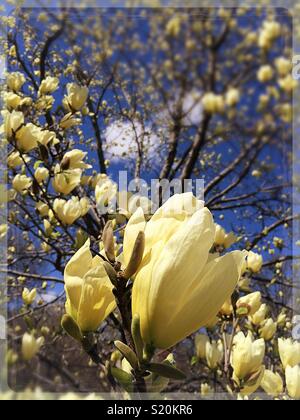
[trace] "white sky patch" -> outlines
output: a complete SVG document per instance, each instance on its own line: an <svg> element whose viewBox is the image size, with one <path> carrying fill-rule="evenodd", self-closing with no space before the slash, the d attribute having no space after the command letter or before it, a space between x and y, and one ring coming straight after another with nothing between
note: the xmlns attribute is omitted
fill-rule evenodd
<svg viewBox="0 0 300 420"><path fill-rule="evenodd" d="M199 91L192 91L186 95L183 101L183 109L185 116L185 118L184 123L187 125L191 124L193 125L197 125L197 127L202 120L203 114L203 108L201 98L202 100L202 93Z"/></svg>
<svg viewBox="0 0 300 420"><path fill-rule="evenodd" d="M104 133L106 141L106 150L107 158L112 161L116 161L128 159L133 160L137 158L138 152L138 143L143 144L143 151L148 160L158 156L158 152L161 148L163 138L168 139L168 130L170 119L169 111L165 109L152 118L155 122L156 126L160 127L160 132L154 130L150 124L143 127L139 121L114 121L107 127ZM184 98L182 104L184 116L183 124L186 126L198 126L201 122L203 117L202 94L200 91L195 90L188 93ZM170 110L175 109L175 103L170 106Z"/></svg>
<svg viewBox="0 0 300 420"><path fill-rule="evenodd" d="M106 148L108 158L112 160L128 159L136 159L138 152L138 144L141 144L145 152L154 155L160 143L159 136L149 127L144 128L140 122L136 121L133 122L115 121L105 130Z"/></svg>

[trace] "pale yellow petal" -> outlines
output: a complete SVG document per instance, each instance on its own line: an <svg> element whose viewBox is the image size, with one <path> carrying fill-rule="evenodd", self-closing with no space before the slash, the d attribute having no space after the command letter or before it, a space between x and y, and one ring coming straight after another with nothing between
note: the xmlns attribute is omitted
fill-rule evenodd
<svg viewBox="0 0 300 420"><path fill-rule="evenodd" d="M144 213L142 209L143 208L139 208L133 215L130 219L126 227L125 231L123 247L123 253L125 266L127 266L130 260L132 253L137 237L140 232L145 230L146 223Z"/></svg>
<svg viewBox="0 0 300 420"><path fill-rule="evenodd" d="M105 271L103 263L96 268L94 268L87 273L83 280L82 290L80 303L78 311L77 322L83 332L93 331L97 330L100 325L111 312L115 309L116 305L115 297L112 292L113 287Z"/></svg>

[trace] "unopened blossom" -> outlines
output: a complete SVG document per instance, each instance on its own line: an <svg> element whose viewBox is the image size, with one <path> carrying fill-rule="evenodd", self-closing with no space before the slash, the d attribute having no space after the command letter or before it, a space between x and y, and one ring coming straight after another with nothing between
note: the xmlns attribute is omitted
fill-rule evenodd
<svg viewBox="0 0 300 420"><path fill-rule="evenodd" d="M215 245L224 247L226 250L226 248L230 248L236 241L237 243L237 237L232 233L234 232L226 233L226 232L220 225L216 224L216 229L215 242L214 240Z"/></svg>
<svg viewBox="0 0 300 420"><path fill-rule="evenodd" d="M275 322L270 318L263 323L259 331L260 337L264 339L266 341L270 341L274 336L277 330L277 323Z"/></svg>
<svg viewBox="0 0 300 420"><path fill-rule="evenodd" d="M72 113L68 113L67 115L63 117L63 118L60 122L60 128L64 129L62 130L67 130L76 126L80 124L81 122L81 120L75 117Z"/></svg>
<svg viewBox="0 0 300 420"><path fill-rule="evenodd" d="M30 291L28 288L25 288L22 293L22 298L25 305L30 306L35 300L37 296L37 291L35 288Z"/></svg>
<svg viewBox="0 0 300 420"><path fill-rule="evenodd" d="M59 85L59 79L55 77L52 77L48 76L47 78L43 80L39 88L39 94L42 95L46 95L51 94L57 90Z"/></svg>
<svg viewBox="0 0 300 420"><path fill-rule="evenodd" d="M86 159L87 153L77 149L73 149L75 150L70 151L65 154L61 164L66 161L67 169L87 169L91 168L91 165L85 163L84 161L85 157Z"/></svg>
<svg viewBox="0 0 300 420"><path fill-rule="evenodd" d="M197 357L200 359L205 359L206 355L206 345L209 341L209 337L207 335L203 334L197 334L195 338L195 345Z"/></svg>
<svg viewBox="0 0 300 420"><path fill-rule="evenodd" d="M26 80L23 74L19 72L16 72L8 74L6 79L7 85L9 89L15 92L19 92L21 88L22 88L26 81Z"/></svg>
<svg viewBox="0 0 300 420"><path fill-rule="evenodd" d="M283 77L287 76L290 72L292 68L292 64L291 60L287 59L284 57L280 57L275 60L275 66L279 75L279 76Z"/></svg>
<svg viewBox="0 0 300 420"><path fill-rule="evenodd" d="M251 323L257 326L258 326L264 322L269 311L269 309L267 305L266 304L262 304L258 310L250 317Z"/></svg>
<svg viewBox="0 0 300 420"><path fill-rule="evenodd" d="M248 310L248 315L252 316L253 315L258 311L261 306L262 302L261 301L262 297L260 292L256 292L249 294L239 299L236 304L237 308L244 308Z"/></svg>
<svg viewBox="0 0 300 420"><path fill-rule="evenodd" d="M68 225L72 225L75 221L81 217L85 216L89 210L90 207L89 200L86 198L79 199L78 197L72 197L72 199L68 201L61 199L55 199L53 207L55 212L61 222Z"/></svg>
<svg viewBox="0 0 300 420"><path fill-rule="evenodd" d="M55 176L53 182L53 186L55 190L59 193L61 193L67 195L71 193L74 189L80 185L82 170L80 169L74 169L62 170L59 164L57 164L55 168Z"/></svg>
<svg viewBox="0 0 300 420"><path fill-rule="evenodd" d="M274 73L273 68L269 65L264 65L258 70L257 77L260 82L263 83L269 82L273 77Z"/></svg>
<svg viewBox="0 0 300 420"><path fill-rule="evenodd" d="M36 180L39 184L43 184L42 183L47 181L49 177L49 170L47 168L41 167L39 168L37 168L34 175Z"/></svg>
<svg viewBox="0 0 300 420"><path fill-rule="evenodd" d="M288 93L292 93L294 89L296 89L298 85L297 79L296 81L291 74L290 74L282 78L281 77L278 81L278 83L280 87L284 92Z"/></svg>
<svg viewBox="0 0 300 420"><path fill-rule="evenodd" d="M89 92L88 88L84 86L80 86L74 83L69 83L67 86L67 96L65 96L64 101L64 106L65 106L67 110L68 108L72 110L73 111L79 111L85 104L87 100Z"/></svg>
<svg viewBox="0 0 300 420"><path fill-rule="evenodd" d="M8 156L7 160L7 164L9 168L16 168L24 163L21 157L19 152L15 151L17 152L13 152Z"/></svg>
<svg viewBox="0 0 300 420"><path fill-rule="evenodd" d="M265 370L263 378L261 384L261 388L270 396L277 397L281 394L283 393L283 381L281 377L278 373L275 373L270 370Z"/></svg>
<svg viewBox="0 0 300 420"><path fill-rule="evenodd" d="M232 88L228 90L226 94L225 101L227 106L232 107L236 105L237 105L240 100L240 92L239 90L235 88Z"/></svg>
<svg viewBox="0 0 300 420"><path fill-rule="evenodd" d="M253 272L253 273L257 273L261 271L263 264L263 257L260 255L251 251L248 253L247 260L247 268Z"/></svg>
<svg viewBox="0 0 300 420"><path fill-rule="evenodd" d="M16 175L12 183L14 190L21 194L25 192L31 187L32 183L32 182L31 178L30 178L25 175L17 174L19 175Z"/></svg>
<svg viewBox="0 0 300 420"><path fill-rule="evenodd" d="M205 94L202 99L202 104L205 111L211 114L219 113L223 113L225 109L225 103L224 99L222 95L218 95L212 92Z"/></svg>
<svg viewBox="0 0 300 420"><path fill-rule="evenodd" d="M104 175L102 175L98 181L98 182L95 189L95 194L97 205L100 206L107 207L112 201L116 199L118 188L117 184L112 181L108 176Z"/></svg>
<svg viewBox="0 0 300 420"><path fill-rule="evenodd" d="M44 345L44 341L45 341L43 337L41 337L37 339L31 334L25 333L22 340L22 354L23 358L25 361L29 361L35 357L40 350L43 345Z"/></svg>
<svg viewBox="0 0 300 420"><path fill-rule="evenodd" d="M208 341L206 344L206 352L205 354L208 367L212 370L215 370L221 362L223 358L224 354L224 350L223 347L222 342L218 341L220 342L212 341L213 342Z"/></svg>
<svg viewBox="0 0 300 420"><path fill-rule="evenodd" d="M36 204L36 208L39 213L42 217L44 217L48 216L49 212L49 206L45 203L41 201L40 201Z"/></svg>

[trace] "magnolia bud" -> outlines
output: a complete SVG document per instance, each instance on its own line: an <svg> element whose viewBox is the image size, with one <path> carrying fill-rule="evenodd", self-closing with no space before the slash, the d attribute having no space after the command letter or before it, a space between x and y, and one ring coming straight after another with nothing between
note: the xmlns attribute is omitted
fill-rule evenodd
<svg viewBox="0 0 300 420"><path fill-rule="evenodd" d="M103 265L107 274L110 279L111 283L115 286L117 286L117 282L118 278L117 274L115 270L110 263L109 263L105 261L104 263L103 261Z"/></svg>
<svg viewBox="0 0 300 420"><path fill-rule="evenodd" d="M109 221L105 226L103 231L102 238L104 245L105 251L108 258L111 262L115 262L115 247L112 223Z"/></svg>
<svg viewBox="0 0 300 420"><path fill-rule="evenodd" d="M139 315L135 315L133 316L132 325L132 334L138 359L141 361L143 360L143 354L144 344L141 336L140 325L140 319Z"/></svg>
<svg viewBox="0 0 300 420"><path fill-rule="evenodd" d="M133 378L131 374L128 373L123 370L118 368L112 367L111 369L111 373L112 375L120 384L126 391L130 393L133 392L133 381L132 383Z"/></svg>
<svg viewBox="0 0 300 420"><path fill-rule="evenodd" d="M66 314L66 315L63 316L61 323L62 327L68 335L74 339L79 342L82 342L83 340L83 336L81 331L79 327L72 317Z"/></svg>
<svg viewBox="0 0 300 420"><path fill-rule="evenodd" d="M134 275L137 271L142 261L144 253L145 247L145 236L144 232L140 231L138 235L134 246L130 261L124 273L124 278L128 279Z"/></svg>
<svg viewBox="0 0 300 420"><path fill-rule="evenodd" d="M127 345L120 341L115 341L114 344L115 346L122 354L130 364L133 369L136 370L139 368L139 363L137 357L131 348L127 346Z"/></svg>

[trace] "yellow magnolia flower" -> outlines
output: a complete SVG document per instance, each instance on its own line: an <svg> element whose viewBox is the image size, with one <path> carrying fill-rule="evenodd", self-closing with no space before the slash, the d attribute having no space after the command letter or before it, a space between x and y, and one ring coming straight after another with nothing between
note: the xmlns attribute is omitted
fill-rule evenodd
<svg viewBox="0 0 300 420"><path fill-rule="evenodd" d="M287 315L284 309L278 316L277 319L277 325L280 327L284 327L287 321Z"/></svg>
<svg viewBox="0 0 300 420"><path fill-rule="evenodd" d="M230 298L225 301L227 302L225 302L220 310L221 315L230 316L233 312L232 300L231 297Z"/></svg>
<svg viewBox="0 0 300 420"><path fill-rule="evenodd" d="M287 93L291 93L293 90L297 88L298 84L297 80L295 80L291 74L289 74L283 78L279 79L278 83L280 87L283 91Z"/></svg>
<svg viewBox="0 0 300 420"><path fill-rule="evenodd" d="M167 23L166 30L166 34L173 37L177 37L179 34L181 30L181 18L178 14L177 16L175 16Z"/></svg>
<svg viewBox="0 0 300 420"><path fill-rule="evenodd" d="M51 143L53 145L58 144L59 142L59 141L56 137L56 136L55 132L53 132L46 130L40 130L39 134L37 138L38 143L46 147Z"/></svg>
<svg viewBox="0 0 300 420"><path fill-rule="evenodd" d="M276 334L277 328L277 323L275 322L270 318L264 322L260 330L259 329L260 337L262 338L266 341L270 341L274 336Z"/></svg>
<svg viewBox="0 0 300 420"><path fill-rule="evenodd" d="M247 393L255 392L259 386L262 379L261 372L263 367L263 363L265 355L265 343L263 339L261 339L254 341L252 334L249 332L247 337L241 332L234 337L234 344L232 352L231 362L234 372L234 377L238 382L242 383L244 382L247 388L247 382L255 377L254 383L248 388Z"/></svg>
<svg viewBox="0 0 300 420"><path fill-rule="evenodd" d="M84 161L85 157L86 159L87 153L77 149L73 149L75 150L70 151L65 154L62 162L67 162L68 166L68 169L90 169L91 165L85 163Z"/></svg>
<svg viewBox="0 0 300 420"><path fill-rule="evenodd" d="M272 44L281 34L281 26L278 22L274 21L264 21L262 29L259 35L258 44L260 48L267 49L271 48Z"/></svg>
<svg viewBox="0 0 300 420"><path fill-rule="evenodd" d="M36 288L35 288L30 291L29 289L25 288L22 293L22 298L25 305L30 306L35 300L37 296L37 292Z"/></svg>
<svg viewBox="0 0 300 420"><path fill-rule="evenodd" d="M25 361L29 361L35 357L40 350L43 345L44 345L44 341L45 341L43 337L41 337L37 339L32 335L27 333L25 333L22 340L22 352L23 358Z"/></svg>
<svg viewBox="0 0 300 420"><path fill-rule="evenodd" d="M251 250L248 254L247 259L247 265L246 263L247 268L253 272L253 273L257 273L261 271L263 264L263 258L261 255L257 254L252 251Z"/></svg>
<svg viewBox="0 0 300 420"><path fill-rule="evenodd" d="M35 172L35 178L38 183L41 184L46 181L48 180L49 176L49 170L47 168L39 167L41 168L37 168Z"/></svg>
<svg viewBox="0 0 300 420"><path fill-rule="evenodd" d="M8 156L7 160L7 164L9 168L17 168L17 167L22 165L23 163L23 161L21 157L19 152L13 152Z"/></svg>
<svg viewBox="0 0 300 420"><path fill-rule="evenodd" d="M17 133L16 136L18 147L25 152L28 152L32 150L37 147L38 143L38 138L40 134L41 129L33 124L29 123L21 128Z"/></svg>
<svg viewBox="0 0 300 420"><path fill-rule="evenodd" d="M82 170L80 169L65 170L65 171L61 170L61 168L59 164L57 164L55 168L55 176L53 182L53 186L56 192L61 193L67 195L71 193L74 189L80 185L82 173Z"/></svg>
<svg viewBox="0 0 300 420"><path fill-rule="evenodd" d="M236 105L237 105L240 100L240 94L239 90L235 88L232 88L228 90L226 94L225 101L227 106L232 107Z"/></svg>
<svg viewBox="0 0 300 420"><path fill-rule="evenodd" d="M39 95L45 95L50 94L57 90L59 85L59 79L55 77L52 77L48 76L47 78L43 80L39 88Z"/></svg>
<svg viewBox="0 0 300 420"><path fill-rule="evenodd" d="M86 87L82 87L74 83L69 83L67 86L67 96L65 96L64 101L64 105L68 111L69 108L73 111L79 111L85 104L87 100L89 92L89 89Z"/></svg>
<svg viewBox="0 0 300 420"><path fill-rule="evenodd" d="M98 206L106 206L116 198L118 190L118 188L117 184L112 181L107 175L102 175L98 180L98 182L95 188L95 193L96 201Z"/></svg>
<svg viewBox="0 0 300 420"><path fill-rule="evenodd" d="M49 95L43 95L36 101L35 106L38 111L45 111L49 110L53 107L54 101L55 101L53 96Z"/></svg>
<svg viewBox="0 0 300 420"><path fill-rule="evenodd" d="M13 111L11 113L7 111L2 111L3 123L2 129L4 132L6 138L9 139L13 137L21 127L24 123L24 116L22 112Z"/></svg>
<svg viewBox="0 0 300 420"><path fill-rule="evenodd" d="M280 339L282 338L278 339L278 345L280 357L284 369L286 369L288 365L292 367L297 366L300 362L300 343L298 342L294 342L291 338L285 339Z"/></svg>
<svg viewBox="0 0 300 420"><path fill-rule="evenodd" d="M215 227L212 216L207 208L191 194L180 194L171 198L157 211L150 221L146 224L142 209L137 210L130 220L125 231L124 242L124 262L126 267L129 263L135 243L140 231L145 231L145 246L144 259L137 273L133 288L132 307L133 315L139 314L141 321L141 330L144 341L150 345L163 349L168 349L205 325L217 314L225 300L232 294L241 274L241 269L245 256L244 252L234 252L221 257L209 253L215 238Z"/></svg>
<svg viewBox="0 0 300 420"><path fill-rule="evenodd" d="M221 362L223 358L224 354L223 346L222 342L218 341L220 342L212 341L213 342L208 341L206 344L206 352L205 354L208 367L212 370L215 370Z"/></svg>
<svg viewBox="0 0 300 420"><path fill-rule="evenodd" d="M259 69L257 74L257 78L261 83L265 83L269 81L273 78L274 73L273 68L269 65L264 65Z"/></svg>
<svg viewBox="0 0 300 420"><path fill-rule="evenodd" d="M60 122L60 126L63 130L67 130L80 124L81 122L81 120L80 119L75 117L72 113L68 113L68 114L64 116L62 120Z"/></svg>
<svg viewBox="0 0 300 420"><path fill-rule="evenodd" d="M39 213L42 217L44 217L48 216L49 210L50 210L48 205L44 203L41 201L40 201L36 204L36 208Z"/></svg>
<svg viewBox="0 0 300 420"><path fill-rule="evenodd" d="M22 102L22 98L18 95L12 92L5 92L3 96L4 101L7 108L14 109L14 110L18 108L21 104Z"/></svg>
<svg viewBox="0 0 300 420"><path fill-rule="evenodd" d="M287 366L285 374L286 376L286 383L288 392L290 397L296 400L300 400L300 366L298 365L297 365L293 367Z"/></svg>
<svg viewBox="0 0 300 420"><path fill-rule="evenodd" d="M22 175L18 174L19 175L16 175L12 183L14 190L21 194L25 193L31 186L32 185L32 181L31 178L27 177L26 175Z"/></svg>
<svg viewBox="0 0 300 420"><path fill-rule="evenodd" d="M292 68L292 64L291 60L287 59L283 57L280 57L275 60L275 66L279 75L279 76L283 77L287 76L290 72Z"/></svg>
<svg viewBox="0 0 300 420"><path fill-rule="evenodd" d="M269 396L276 397L283 393L283 381L280 375L269 370L265 370L263 378L260 386L262 387L262 388Z"/></svg>
<svg viewBox="0 0 300 420"><path fill-rule="evenodd" d="M248 310L248 315L253 315L258 311L261 306L261 301L262 297L260 292L254 292L243 297L238 300L236 305L238 309L241 308L247 308Z"/></svg>
<svg viewBox="0 0 300 420"><path fill-rule="evenodd" d="M209 337L207 335L203 334L197 334L195 338L195 345L197 357L200 359L205 359L206 355L206 345L209 341Z"/></svg>
<svg viewBox="0 0 300 420"><path fill-rule="evenodd" d="M236 241L237 243L237 237L231 232L228 234L220 225L216 224L216 229L215 242L214 240L215 245L224 247L225 249L231 247Z"/></svg>
<svg viewBox="0 0 300 420"><path fill-rule="evenodd" d="M54 202L53 207L56 214L61 222L68 225L72 225L75 221L81 217L85 216L89 210L90 207L89 200L86 198L79 199L78 197L72 197L72 199L68 201L61 199L56 199Z"/></svg>
<svg viewBox="0 0 300 420"><path fill-rule="evenodd" d="M251 316L250 317L252 324L257 326L263 323L263 320L264 322L269 311L269 309L267 305L266 304L262 304L258 310Z"/></svg>
<svg viewBox="0 0 300 420"><path fill-rule="evenodd" d="M225 109L225 103L224 99L222 95L218 95L212 92L209 92L204 95L202 99L202 104L205 111L211 114L219 113L223 113Z"/></svg>
<svg viewBox="0 0 300 420"><path fill-rule="evenodd" d="M23 74L18 72L14 72L7 75L7 85L9 89L15 92L18 92L23 86L26 81L26 80Z"/></svg>
<svg viewBox="0 0 300 420"><path fill-rule="evenodd" d="M80 328L84 332L89 332L97 330L100 325L106 318L116 307L116 302L112 291L113 287L104 267L103 260L97 256L93 258L90 249L90 241L87 241L85 245L75 254L67 265L64 273L66 294L67 294L66 312L75 320Z"/></svg>

